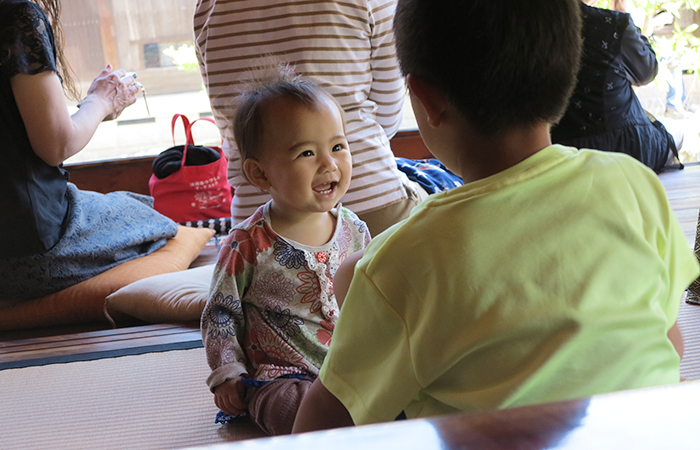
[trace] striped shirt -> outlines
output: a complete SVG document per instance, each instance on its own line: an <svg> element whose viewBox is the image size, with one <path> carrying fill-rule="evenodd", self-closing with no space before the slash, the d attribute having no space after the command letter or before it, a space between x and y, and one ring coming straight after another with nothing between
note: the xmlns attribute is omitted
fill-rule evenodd
<svg viewBox="0 0 700 450"><path fill-rule="evenodd" d="M214 116L222 134L224 150L229 160L228 177L234 191L232 214L236 223L244 220L270 199L269 195L249 183L243 175L241 160L232 132L232 100L239 94L241 85L256 74L250 69L259 64L259 57L268 56L288 62L296 67L296 71L314 80L334 96L345 111L346 132L353 159L353 176L349 190L342 200L342 204L357 214L373 211L407 198L403 181L405 177L398 171L389 142L401 124L405 87L395 55L392 26L396 0L198 0L194 17L195 47Z"/></svg>

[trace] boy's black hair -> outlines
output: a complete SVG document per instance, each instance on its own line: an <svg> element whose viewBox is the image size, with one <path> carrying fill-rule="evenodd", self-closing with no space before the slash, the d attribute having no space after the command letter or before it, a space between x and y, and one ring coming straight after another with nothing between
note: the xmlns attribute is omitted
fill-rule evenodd
<svg viewBox="0 0 700 450"><path fill-rule="evenodd" d="M234 103L234 118L232 126L235 140L241 155L242 160L259 157L260 145L263 135L263 115L264 107L271 102L285 97L307 107L313 108L325 98L337 105L341 115L343 110L334 98L320 86L312 80L304 79L294 71L293 67L286 63L271 63L254 69L263 75L252 79L242 91Z"/></svg>
<svg viewBox="0 0 700 450"><path fill-rule="evenodd" d="M541 121L556 123L563 114L576 81L581 51L581 23L578 0L399 0L394 22L397 53L403 75L414 74L424 78L445 94L469 122L484 136L493 136L517 126L531 125Z"/></svg>

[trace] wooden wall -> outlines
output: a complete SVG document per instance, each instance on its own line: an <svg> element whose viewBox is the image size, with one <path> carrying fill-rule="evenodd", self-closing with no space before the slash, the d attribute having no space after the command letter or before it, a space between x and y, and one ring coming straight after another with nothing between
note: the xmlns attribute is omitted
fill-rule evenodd
<svg viewBox="0 0 700 450"><path fill-rule="evenodd" d="M120 190L124 190L149 195L148 181L152 173L151 165L155 157L151 156L69 165L64 166L70 173L70 181L76 184L79 188L104 193ZM401 131L391 141L392 150L396 156L417 159L430 158L431 154L424 145L418 131Z"/></svg>
<svg viewBox="0 0 700 450"><path fill-rule="evenodd" d="M108 63L115 67L138 73L140 82L147 86L150 94L196 91L202 87L201 78L198 72L184 72L175 67L159 67L146 69L143 48L144 44L162 44L167 45L193 42L192 19L196 0L67 0L62 2L61 22L64 28L66 57L75 72L84 94L92 81Z"/></svg>

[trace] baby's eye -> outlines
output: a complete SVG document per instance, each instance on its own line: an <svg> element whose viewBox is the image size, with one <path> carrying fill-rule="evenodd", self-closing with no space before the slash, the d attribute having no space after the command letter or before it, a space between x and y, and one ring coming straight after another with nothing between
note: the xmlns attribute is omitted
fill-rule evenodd
<svg viewBox="0 0 700 450"><path fill-rule="evenodd" d="M344 150L346 148L341 144L336 144L332 149L333 152L336 152Z"/></svg>
<svg viewBox="0 0 700 450"><path fill-rule="evenodd" d="M313 151L309 150L307 150L302 152L298 155L301 157L309 157L314 155Z"/></svg>

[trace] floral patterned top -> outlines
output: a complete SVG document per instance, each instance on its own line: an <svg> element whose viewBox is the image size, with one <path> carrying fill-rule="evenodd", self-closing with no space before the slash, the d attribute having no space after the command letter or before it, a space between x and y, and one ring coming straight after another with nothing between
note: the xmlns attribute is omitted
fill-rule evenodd
<svg viewBox="0 0 700 450"><path fill-rule="evenodd" d="M208 362L213 371L206 382L212 389L229 379L246 374L262 381L271 380L284 375L298 374L315 378L326 355L338 313L338 307L333 290L333 278L338 267L347 256L366 247L371 238L367 227L353 212L339 205L332 212L338 218L333 238L323 246L313 247L292 241L276 234L271 228L269 216L270 206L269 201L245 221L234 227L222 247L214 272L209 299L202 316L202 334Z"/></svg>

